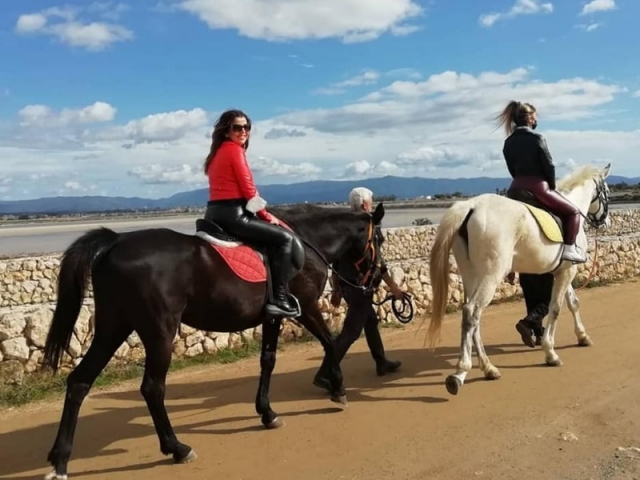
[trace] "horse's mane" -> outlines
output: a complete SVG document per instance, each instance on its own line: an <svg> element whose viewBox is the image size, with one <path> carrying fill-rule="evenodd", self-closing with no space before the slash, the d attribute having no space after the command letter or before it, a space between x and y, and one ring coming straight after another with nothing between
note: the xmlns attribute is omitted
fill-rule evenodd
<svg viewBox="0 0 640 480"><path fill-rule="evenodd" d="M578 187L587 181L595 179L600 176L600 169L590 165L584 165L578 167L573 171L558 181L556 186L559 191L568 192Z"/></svg>
<svg viewBox="0 0 640 480"><path fill-rule="evenodd" d="M303 205L283 206L277 206L269 207L268 210L295 228L340 228L339 225L343 228L353 225L357 219L368 220L368 214L361 212L353 212L350 208L345 207L322 206L310 204L301 204Z"/></svg>
<svg viewBox="0 0 640 480"><path fill-rule="evenodd" d="M335 207L321 206L313 204L299 204L301 205L285 206L275 206L268 209L274 213L274 214L286 216L288 218L296 218L298 219L311 218L319 220L331 220L353 218L354 213L349 208L341 207Z"/></svg>

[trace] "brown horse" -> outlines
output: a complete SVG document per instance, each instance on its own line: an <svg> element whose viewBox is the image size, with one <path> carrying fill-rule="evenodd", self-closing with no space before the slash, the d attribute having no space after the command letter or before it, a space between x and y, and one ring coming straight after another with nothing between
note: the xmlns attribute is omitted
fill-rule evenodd
<svg viewBox="0 0 640 480"><path fill-rule="evenodd" d="M90 230L72 243L63 254L58 278L58 300L44 350L43 365L56 371L69 344L90 276L94 295L94 338L84 358L68 375L66 395L58 433L47 459L54 469L45 479L65 479L80 408L93 383L122 343L134 332L138 334L146 353L144 374L140 389L154 423L162 454L173 456L175 463L184 463L197 458L191 447L180 442L174 433L164 402L166 377L172 357L173 343L180 323L205 331L236 332L262 325L261 373L254 407L266 428L276 428L284 424L270 407L269 386L275 363L281 318L268 318L263 310L267 297L268 282L243 280L219 252L229 252L238 246L219 247L196 235L187 235L168 229L147 229L119 234L107 228ZM327 281L327 266L340 257L351 258L361 274L360 288L370 288L379 273L380 235L376 235L385 212L380 203L373 214L355 213L342 209L305 206L289 209L272 209L272 213L285 222L302 242L296 255L298 266L289 283L290 292L299 300L302 315L296 320L321 342L331 367L332 401L347 405L341 370L334 353L333 337L320 312L318 302ZM213 236L225 240L224 233L213 227ZM261 246L251 246L251 252L262 251Z"/></svg>

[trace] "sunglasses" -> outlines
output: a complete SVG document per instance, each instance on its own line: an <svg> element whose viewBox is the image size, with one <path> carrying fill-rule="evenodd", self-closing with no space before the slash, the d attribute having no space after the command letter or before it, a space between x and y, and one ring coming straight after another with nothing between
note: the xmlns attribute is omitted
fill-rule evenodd
<svg viewBox="0 0 640 480"><path fill-rule="evenodd" d="M247 132L251 131L251 125L247 124L241 125L237 124L233 124L231 127L231 130L235 132L240 132L243 130Z"/></svg>

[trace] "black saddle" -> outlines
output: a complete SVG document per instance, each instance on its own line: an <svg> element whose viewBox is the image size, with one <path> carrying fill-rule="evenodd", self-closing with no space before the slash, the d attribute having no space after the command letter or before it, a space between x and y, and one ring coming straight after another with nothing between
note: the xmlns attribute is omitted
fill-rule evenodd
<svg viewBox="0 0 640 480"><path fill-rule="evenodd" d="M539 202L533 194L529 190L523 189L509 189L506 194L507 198L527 204L545 211L550 215L558 225L561 230L563 229L562 221L560 217L548 210L548 208Z"/></svg>
<svg viewBox="0 0 640 480"><path fill-rule="evenodd" d="M202 218L198 218L195 223L197 232L201 231L213 237L222 241L231 242L241 242L250 245L247 242L229 233L225 230L219 225L213 221ZM256 248L255 245L251 247Z"/></svg>

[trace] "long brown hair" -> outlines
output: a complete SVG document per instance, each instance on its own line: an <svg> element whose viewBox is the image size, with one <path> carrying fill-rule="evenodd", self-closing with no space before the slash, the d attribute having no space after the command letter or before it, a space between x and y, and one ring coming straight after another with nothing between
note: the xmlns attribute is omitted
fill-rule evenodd
<svg viewBox="0 0 640 480"><path fill-rule="evenodd" d="M536 112L536 108L530 103L523 103L511 100L499 115L495 119L497 122L497 128L504 127L507 135L511 134L516 126L526 126L529 116Z"/></svg>
<svg viewBox="0 0 640 480"><path fill-rule="evenodd" d="M227 139L226 137L233 122L237 118L246 118L248 126L251 126L251 119L243 111L236 109L231 109L222 113L216 122L212 134L212 141L209 154L207 156L204 163L204 173L207 174L209 166L217 151L222 144ZM249 139L247 139L244 144L245 152L248 148L249 144Z"/></svg>

